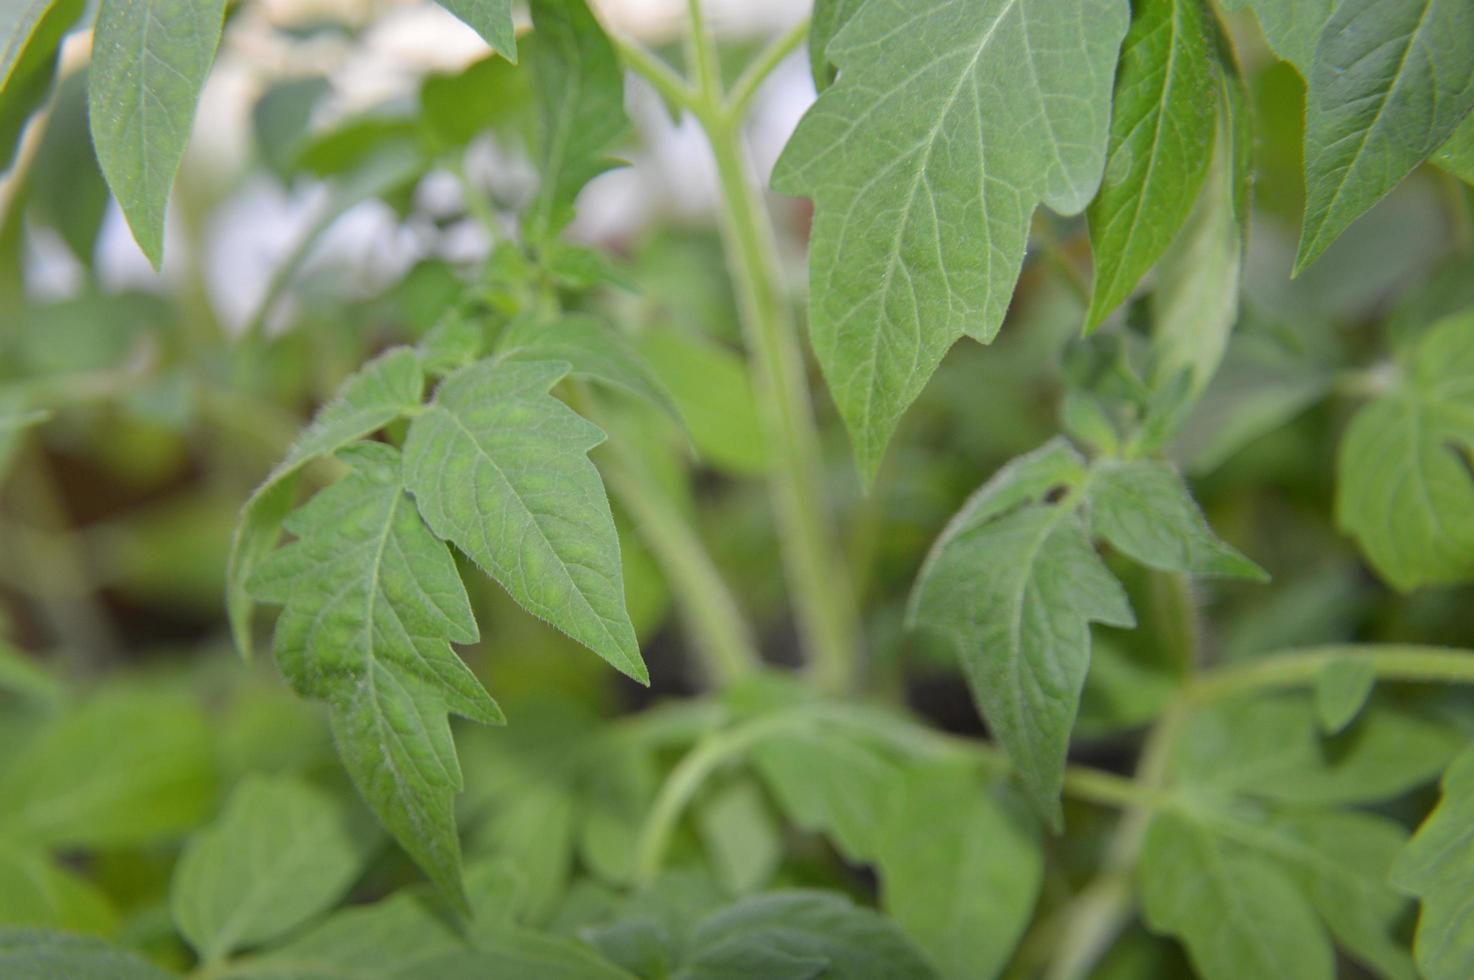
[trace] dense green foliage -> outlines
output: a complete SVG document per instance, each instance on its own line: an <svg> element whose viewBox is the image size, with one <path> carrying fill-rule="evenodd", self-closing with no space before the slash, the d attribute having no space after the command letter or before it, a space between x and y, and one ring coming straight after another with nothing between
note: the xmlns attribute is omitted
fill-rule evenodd
<svg viewBox="0 0 1474 980"><path fill-rule="evenodd" d="M370 46L364 22L275 21L251 0L17 0L0 13L0 977L388 980L462 977L909 980L997 977L1468 980L1474 968L1474 0L817 0L810 17L761 45L717 34L698 0L670 51L645 48L585 0L440 0L484 54L372 109L344 112L321 52ZM634 236L601 241L577 224L586 188L642 151L655 123L625 103L651 93L702 133L717 183L714 226L648 215ZM249 184L317 201L290 250L243 315L221 309L204 259ZM190 141L214 71L238 71L244 50L308 51L305 70L253 75L250 158L231 175ZM343 216L368 207L419 239L412 261L374 278L312 262ZM805 50L817 95L777 160L767 196L746 146L756 105ZM155 271L118 276L116 225ZM807 246L806 289L784 260Z"/></svg>

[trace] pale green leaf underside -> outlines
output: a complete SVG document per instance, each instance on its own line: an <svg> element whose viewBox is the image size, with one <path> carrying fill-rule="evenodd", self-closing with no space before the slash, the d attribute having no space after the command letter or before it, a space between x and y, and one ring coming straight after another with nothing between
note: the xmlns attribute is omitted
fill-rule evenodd
<svg viewBox="0 0 1474 980"><path fill-rule="evenodd" d="M290 778L250 777L236 788L219 820L190 839L177 863L170 895L175 923L204 960L213 961L239 948L257 945L275 938L335 904L361 871L374 836L355 833L339 803L319 790Z"/></svg>
<svg viewBox="0 0 1474 980"><path fill-rule="evenodd" d="M1257 565L1217 538L1207 523L1180 475L1170 464L1151 460L1137 460L1127 462L1101 461L1092 470L1088 486L1091 529L1130 558L1159 570L1205 576L1226 576L1264 580L1268 577Z"/></svg>
<svg viewBox="0 0 1474 980"><path fill-rule="evenodd" d="M1466 752L1451 764L1442 781L1442 801L1419 829L1397 861L1393 871L1394 884L1419 897L1423 905L1415 941L1415 955L1419 968L1428 980L1460 980L1474 974L1474 752Z"/></svg>
<svg viewBox="0 0 1474 980"><path fill-rule="evenodd" d="M1067 215L1081 211L1095 194L1104 166L1111 90L1118 47L1128 25L1127 4L1118 0L1066 0L1034 4L1018 0L919 0L909 3L867 3L827 47L841 75L804 117L775 169L774 186L783 193L812 197L816 210L810 257L810 329L816 355L852 438L861 474L871 479L896 424L953 343L965 333L985 343L995 336L1008 306L1025 251L1031 216L1040 202Z"/></svg>
<svg viewBox="0 0 1474 980"><path fill-rule="evenodd" d="M1404 592L1425 585L1464 581L1474 577L1474 479L1469 468L1474 446L1474 314L1464 313L1440 322L1421 341L1398 386L1362 409L1348 427L1338 452L1337 523L1356 539L1379 575Z"/></svg>
<svg viewBox="0 0 1474 980"><path fill-rule="evenodd" d="M405 444L405 482L431 529L469 555L530 612L557 627L636 680L646 684L649 678L626 610L617 536L603 483L586 453L603 440L603 433L547 393L569 371L566 362L479 362L452 375L441 385L431 405L412 422Z"/></svg>
<svg viewBox="0 0 1474 980"><path fill-rule="evenodd" d="M188 144L196 107L221 37L226 0L108 0L101 5L95 30L89 79L89 119L99 165L142 251L157 269L162 260L166 208L172 185Z"/></svg>
<svg viewBox="0 0 1474 980"><path fill-rule="evenodd" d="M424 380L418 353L408 348L395 348L377 357L344 382L338 393L319 413L245 505L232 538L227 571L227 611L236 646L244 657L252 654L251 617L254 605L245 585L259 565L276 546L283 521L295 500L295 476L305 465L379 429L417 406L423 394Z"/></svg>
<svg viewBox="0 0 1474 980"><path fill-rule="evenodd" d="M441 6L473 29L501 56L512 62L517 62L517 51L513 7L513 0L436 0Z"/></svg>
<svg viewBox="0 0 1474 980"><path fill-rule="evenodd" d="M1001 471L947 528L928 559L913 595L910 622L950 638L963 665L975 698L990 729L1006 749L1033 802L1056 827L1061 820L1059 795L1068 745L1089 660L1090 621L1130 628L1135 622L1124 592L1094 550L1083 521L1072 504L1044 502L1058 468L1069 463L1070 451L1057 442Z"/></svg>
<svg viewBox="0 0 1474 980"><path fill-rule="evenodd" d="M1310 75L1317 43L1335 5L1335 0L1250 0L1270 47L1282 59L1290 63L1307 79Z"/></svg>
<svg viewBox="0 0 1474 980"><path fill-rule="evenodd" d="M1309 902L1282 868L1259 854L1229 850L1221 839L1187 816L1167 809L1153 818L1144 840L1140 862L1142 904L1147 923L1155 930L1181 938L1203 980L1242 980L1246 977L1295 977L1301 980L1330 980L1335 974L1332 947Z"/></svg>
<svg viewBox="0 0 1474 980"><path fill-rule="evenodd" d="M1308 79L1305 145L1306 212L1295 268L1302 271L1355 219L1364 213L1445 142L1474 107L1474 6L1464 0L1341 0L1321 33Z"/></svg>
<svg viewBox="0 0 1474 980"><path fill-rule="evenodd" d="M468 599L449 550L425 526L401 483L399 453L384 444L364 443L343 452L354 471L294 513L285 525L298 539L268 557L249 583L256 598L285 604L276 628L274 652L283 674L300 694L328 702L340 755L366 801L400 843L453 900L460 896L459 855L452 804L462 780L446 717L447 711L487 724L502 723L503 714L449 644L474 642L478 635Z"/></svg>
<svg viewBox="0 0 1474 980"><path fill-rule="evenodd" d="M1210 40L1202 0L1136 0L1134 17L1121 49L1112 111L1109 151L1100 192L1087 211L1096 275L1085 324L1092 329L1131 294L1139 280L1163 255L1187 217L1208 170L1215 133L1218 84L1210 54Z"/></svg>

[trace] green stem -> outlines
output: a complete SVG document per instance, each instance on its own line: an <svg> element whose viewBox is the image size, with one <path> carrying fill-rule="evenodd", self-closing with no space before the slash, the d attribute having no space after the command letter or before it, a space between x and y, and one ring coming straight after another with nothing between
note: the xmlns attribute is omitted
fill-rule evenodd
<svg viewBox="0 0 1474 980"><path fill-rule="evenodd" d="M1312 684L1329 661L1344 657L1354 657L1370 664L1380 681L1425 683L1474 684L1474 651L1419 645L1370 645L1342 644L1289 650L1245 665L1221 668L1204 674L1188 689L1188 698L1200 703L1257 690L1297 687Z"/></svg>
<svg viewBox="0 0 1474 980"><path fill-rule="evenodd" d="M773 453L769 477L784 564L801 635L815 682L825 690L840 691L852 685L860 639L852 585L837 546L823 488L820 442L809 394L806 366L794 323L779 287L776 238L769 217L759 197L742 142L740 120L726 112L715 49L701 16L699 0L691 0L692 29L691 58L697 74L699 102L693 111L707 133L718 171L726 252L738 299L765 431Z"/></svg>
<svg viewBox="0 0 1474 980"><path fill-rule="evenodd" d="M745 117L753 99L762 85L783 60L804 42L809 32L810 20L806 18L772 41L744 70L733 86L727 101L727 115L733 119L741 119Z"/></svg>

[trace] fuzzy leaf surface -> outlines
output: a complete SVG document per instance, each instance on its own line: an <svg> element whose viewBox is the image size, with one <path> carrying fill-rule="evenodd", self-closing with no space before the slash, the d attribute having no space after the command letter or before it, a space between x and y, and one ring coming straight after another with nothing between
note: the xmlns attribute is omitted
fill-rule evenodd
<svg viewBox="0 0 1474 980"><path fill-rule="evenodd" d="M1087 210L1096 275L1085 323L1091 329L1128 298L1145 273L1162 257L1187 218L1213 158L1218 85L1210 47L1212 41L1202 0L1135 0L1132 23L1121 49L1112 111L1109 150L1100 193Z"/></svg>
<svg viewBox="0 0 1474 980"><path fill-rule="evenodd" d="M1295 269L1303 270L1354 221L1446 142L1474 107L1474 16L1474 6L1464 0L1343 0L1335 8L1318 41L1308 78L1305 143L1306 209Z"/></svg>
<svg viewBox="0 0 1474 980"><path fill-rule="evenodd" d="M1069 501L1048 501L1059 484L1059 471L1080 466L1080 459L1058 440L1001 470L948 525L928 559L913 594L910 621L950 639L963 665L975 699L989 727L1007 751L1033 803L1055 827L1062 821L1059 797L1067 749L1089 661L1091 621L1129 628L1135 622L1124 591L1094 550L1083 520Z"/></svg>
<svg viewBox="0 0 1474 980"><path fill-rule="evenodd" d="M255 597L286 606L276 628L274 654L283 673L299 694L328 703L340 754L362 796L404 848L453 900L461 894L459 849L452 804L462 780L446 716L448 711L489 725L503 722L502 712L449 644L474 642L479 636L466 593L448 548L427 529L401 484L399 453L387 445L365 443L342 452L354 470L348 477L318 494L285 523L298 540L271 555L250 580Z"/></svg>
<svg viewBox="0 0 1474 980"><path fill-rule="evenodd" d="M773 185L782 193L813 198L816 211L810 255L810 330L815 353L850 434L862 477L872 479L892 432L952 344L965 334L987 343L997 334L1018 277L1033 212L1041 203L1063 214L1079 213L1096 193L1104 167L1114 69L1130 13L1122 0L1064 0L1045 4L1006 0L921 0L911 3L865 3L827 47L841 74L803 119L776 166Z"/></svg>
<svg viewBox="0 0 1474 980"><path fill-rule="evenodd" d="M497 580L520 605L588 647L631 678L646 684L649 679L625 605L618 541L607 496L588 451L604 439L602 432L547 393L570 370L566 362L482 362L447 377L424 413L412 421L404 448L405 481L426 521L438 536L455 544Z"/></svg>
<svg viewBox="0 0 1474 980"><path fill-rule="evenodd" d="M139 245L156 269L162 262L166 209L175 177L185 153L200 95L222 35L225 0L111 0L101 4L95 29L89 81L89 118L98 161Z"/></svg>

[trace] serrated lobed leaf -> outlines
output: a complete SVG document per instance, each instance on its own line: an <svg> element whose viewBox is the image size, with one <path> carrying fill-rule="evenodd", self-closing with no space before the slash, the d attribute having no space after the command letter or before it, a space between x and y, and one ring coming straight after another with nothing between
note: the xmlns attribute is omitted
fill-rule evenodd
<svg viewBox="0 0 1474 980"><path fill-rule="evenodd" d="M499 55L514 63L518 58L513 13L513 0L436 0L441 6L477 32Z"/></svg>
<svg viewBox="0 0 1474 980"><path fill-rule="evenodd" d="M271 941L336 903L361 871L376 835L356 833L342 806L321 791L293 779L252 776L236 787L219 820L190 838L176 864L170 896L174 919L183 935L205 961L216 961L237 949Z"/></svg>
<svg viewBox="0 0 1474 980"><path fill-rule="evenodd" d="M1474 107L1474 6L1463 0L1343 0L1336 7L1319 38L1308 80L1305 144L1306 209L1295 270L1302 271L1355 219L1365 212L1446 141Z"/></svg>
<svg viewBox="0 0 1474 980"><path fill-rule="evenodd" d="M328 702L340 755L364 798L397 839L453 901L460 896L459 855L452 805L462 781L446 717L448 711L487 724L503 723L502 712L449 644L475 642L478 634L465 590L448 549L424 524L402 486L399 452L383 444L360 444L341 453L354 468L347 478L318 494L285 523L298 540L271 555L252 576L250 589L257 598L286 606L276 627L275 656L284 675L300 694Z"/></svg>
<svg viewBox="0 0 1474 980"><path fill-rule="evenodd" d="M1205 576L1223 576L1267 580L1267 575L1258 566L1214 535L1178 472L1168 463L1152 460L1115 461L1103 459L1092 468L1087 490L1092 530L1126 555L1139 562L1159 570Z"/></svg>
<svg viewBox="0 0 1474 980"><path fill-rule="evenodd" d="M618 57L584 0L535 0L532 6L536 34L528 56L541 109L542 130L538 156L539 188L522 222L527 240L545 248L572 219L575 199L585 184L614 165L609 156L611 144L625 133L630 123L624 109L624 80Z"/></svg>
<svg viewBox="0 0 1474 980"><path fill-rule="evenodd" d="M162 262L165 215L172 185L188 144L197 104L222 34L225 0L109 0L101 5L95 30L89 81L89 116L99 164L139 246L156 269Z"/></svg>
<svg viewBox="0 0 1474 980"><path fill-rule="evenodd" d="M1421 586L1464 581L1474 576L1474 480L1470 463L1474 450L1474 313L1463 313L1439 322L1420 342L1400 381L1391 390L1359 411L1345 433L1338 451L1336 512L1338 525L1355 538L1378 573L1398 590L1410 591Z"/></svg>
<svg viewBox="0 0 1474 980"><path fill-rule="evenodd" d="M569 635L639 682L648 684L648 675L625 607L617 534L599 474L586 453L604 439L602 432L547 393L570 370L564 362L481 362L448 376L423 414L413 419L404 447L405 481L428 525L443 539L452 542L494 577L521 606Z"/></svg>
<svg viewBox="0 0 1474 980"><path fill-rule="evenodd" d="M345 381L335 396L322 409L246 503L232 537L227 570L227 612L236 646L243 657L252 654L251 616L254 606L246 584L277 543L283 522L295 499L295 476L305 465L373 432L412 410L422 399L424 380L419 353L407 348L394 348L374 359Z"/></svg>
<svg viewBox="0 0 1474 980"><path fill-rule="evenodd" d="M1084 524L1071 500L1047 501L1057 479L1051 469L1071 462L1072 450L1054 443L1002 470L949 525L928 558L914 591L908 621L943 635L953 643L985 720L1007 751L1033 803L1054 827L1062 821L1059 796L1069 739L1088 666L1091 621L1129 628L1135 623L1126 595L1094 550Z"/></svg>
<svg viewBox="0 0 1474 980"><path fill-rule="evenodd" d="M1161 258L1186 220L1209 169L1216 127L1215 112L1219 86L1211 54L1212 41L1202 0L1134 0L1132 22L1121 48L1113 100L1109 149L1100 192L1087 211L1096 274L1086 318L1087 329L1093 329L1131 294L1142 277Z"/></svg>
<svg viewBox="0 0 1474 980"><path fill-rule="evenodd" d="M810 256L810 332L818 360L852 438L861 475L871 480L896 424L953 343L965 334L984 342L994 338L1008 306L1023 258L1031 215L1041 202L1066 215L1081 211L1094 195L1103 171L1115 54L1129 22L1125 0L1060 0L1046 4L1008 0L919 0L865 4L827 48L841 75L804 117L776 166L773 185L782 193L812 197L816 208Z"/></svg>
<svg viewBox="0 0 1474 980"><path fill-rule="evenodd" d="M1450 765L1442 781L1442 799L1397 859L1391 878L1398 887L1419 897L1422 906L1415 942L1415 955L1419 968L1428 980L1460 980L1474 971L1474 915L1471 909L1474 893L1474 751L1466 751Z"/></svg>
<svg viewBox="0 0 1474 980"><path fill-rule="evenodd" d="M1222 840L1188 816L1166 809L1151 819L1143 844L1140 861L1141 897L1146 921L1153 930L1177 936L1185 943L1194 965L1204 980L1241 980L1246 977L1294 977L1298 980L1332 980L1335 974L1332 946L1308 901L1282 868L1259 854L1228 851Z"/></svg>

